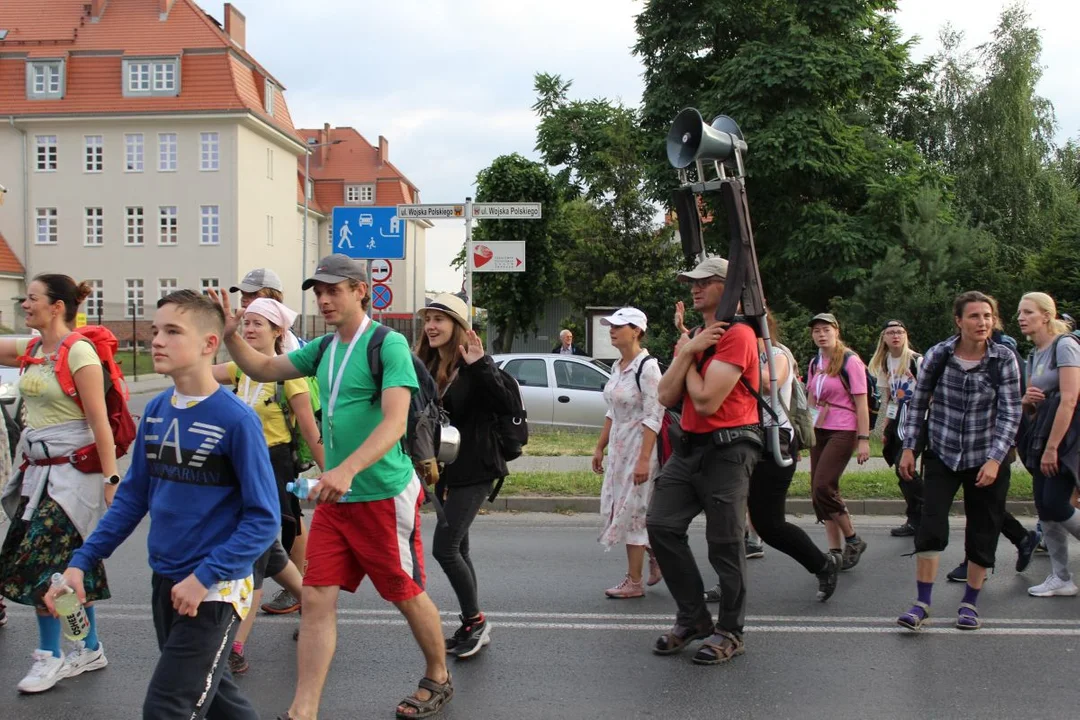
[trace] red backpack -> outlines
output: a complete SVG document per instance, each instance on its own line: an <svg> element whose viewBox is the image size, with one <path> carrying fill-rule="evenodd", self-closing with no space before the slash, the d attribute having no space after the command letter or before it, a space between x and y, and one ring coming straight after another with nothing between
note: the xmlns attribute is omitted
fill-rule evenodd
<svg viewBox="0 0 1080 720"><path fill-rule="evenodd" d="M55 370L57 379L64 393L83 409L68 362L68 355L71 347L80 340L90 340L102 364L104 373L106 409L116 448L117 459L125 455L136 436L136 426L127 404L129 393L122 371L115 359L118 342L115 336L108 328L101 326L86 326L76 329L63 338L58 349ZM61 462L69 462L83 473L101 473L102 468L95 444L91 444L61 459ZM25 354L19 358L21 374L29 365L45 363L45 358L33 356L42 338L34 337L28 342Z"/></svg>

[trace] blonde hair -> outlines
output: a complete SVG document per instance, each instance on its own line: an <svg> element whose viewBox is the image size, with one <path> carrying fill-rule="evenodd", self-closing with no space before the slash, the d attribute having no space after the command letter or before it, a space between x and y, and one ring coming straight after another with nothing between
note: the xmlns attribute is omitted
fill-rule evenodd
<svg viewBox="0 0 1080 720"><path fill-rule="evenodd" d="M876 350L868 366L869 373L877 379L879 386L887 389L889 385L888 366L887 361L889 353L885 338L886 331L894 328L894 326L885 328L880 334ZM910 367L915 353L910 344L907 332L905 327L904 345L899 360L899 367L903 373Z"/></svg>
<svg viewBox="0 0 1080 720"><path fill-rule="evenodd" d="M1058 318L1056 304L1051 296L1042 292L1030 292L1023 295L1020 302L1027 300L1032 302L1038 310L1048 316L1048 325L1051 336L1056 336L1068 332L1068 326L1064 321Z"/></svg>

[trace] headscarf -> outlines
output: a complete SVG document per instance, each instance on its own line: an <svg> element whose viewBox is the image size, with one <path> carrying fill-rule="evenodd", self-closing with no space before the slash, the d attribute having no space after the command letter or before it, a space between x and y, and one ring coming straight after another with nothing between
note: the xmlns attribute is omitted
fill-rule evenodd
<svg viewBox="0 0 1080 720"><path fill-rule="evenodd" d="M283 330L288 330L294 322L298 314L277 300L266 298L257 298L245 309L245 314L256 314L265 318Z"/></svg>

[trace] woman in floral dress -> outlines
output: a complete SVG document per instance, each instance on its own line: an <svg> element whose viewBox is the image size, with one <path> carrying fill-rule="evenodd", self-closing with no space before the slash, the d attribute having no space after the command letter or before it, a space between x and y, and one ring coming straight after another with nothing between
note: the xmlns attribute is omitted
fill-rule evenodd
<svg viewBox="0 0 1080 720"><path fill-rule="evenodd" d="M604 474L601 496L601 512L605 525L598 541L607 549L620 542L627 546L628 571L621 583L605 591L608 598L641 598L645 595L644 560L647 549L646 515L659 467L655 446L664 411L658 400L657 390L661 375L659 365L640 344L647 327L647 317L639 309L627 307L602 320L602 324L609 327L611 343L621 353L603 393L609 408L592 463L594 472ZM662 579L658 565L650 558L650 575L647 585L654 585ZM609 459L606 471L603 464L605 448Z"/></svg>

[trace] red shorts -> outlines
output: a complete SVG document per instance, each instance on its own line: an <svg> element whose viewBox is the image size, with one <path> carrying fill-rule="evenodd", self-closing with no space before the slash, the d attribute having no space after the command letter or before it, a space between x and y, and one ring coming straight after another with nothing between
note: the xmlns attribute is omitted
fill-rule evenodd
<svg viewBox="0 0 1080 720"><path fill-rule="evenodd" d="M397 497L377 501L327 504L320 504L315 510L308 534L307 569L302 582L306 586L336 586L354 593L365 576L369 576L381 597L390 602L402 602L413 598L424 592L425 579L419 509L422 499L421 482L415 477Z"/></svg>

